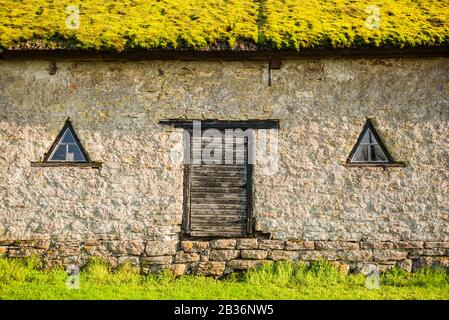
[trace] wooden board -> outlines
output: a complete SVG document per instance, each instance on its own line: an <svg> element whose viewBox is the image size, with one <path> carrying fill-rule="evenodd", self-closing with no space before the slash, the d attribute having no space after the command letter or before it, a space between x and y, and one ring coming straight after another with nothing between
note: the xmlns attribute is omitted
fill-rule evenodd
<svg viewBox="0 0 449 320"><path fill-rule="evenodd" d="M191 236L208 237L239 237L247 235L248 214L247 151L247 139L234 139L234 145L230 145L228 139L222 139L221 149L222 159L232 154L233 162L229 163L224 162L212 164L201 160L201 164L194 163L189 166L188 205L189 215L188 219L189 225L189 232ZM212 139L199 140L190 138L190 158L194 154L201 154ZM237 153L235 147L240 148Z"/></svg>

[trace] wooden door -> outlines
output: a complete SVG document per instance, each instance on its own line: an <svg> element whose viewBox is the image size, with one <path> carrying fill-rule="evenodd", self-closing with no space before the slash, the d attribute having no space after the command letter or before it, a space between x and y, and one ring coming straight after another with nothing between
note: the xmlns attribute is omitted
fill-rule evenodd
<svg viewBox="0 0 449 320"><path fill-rule="evenodd" d="M229 139L223 134L221 141L221 156L209 152L211 139L190 136L190 154L191 164L185 167L185 177L188 181L185 190L184 200L188 202L184 209L189 212L185 212L184 219L185 230L190 236L199 237L245 237L251 232L250 225L252 192L251 188L252 166L248 164L248 137L242 137ZM196 164L193 160L194 155L201 155L201 162ZM213 154L215 158L215 162L203 157L208 154ZM221 162L216 160L221 158Z"/></svg>

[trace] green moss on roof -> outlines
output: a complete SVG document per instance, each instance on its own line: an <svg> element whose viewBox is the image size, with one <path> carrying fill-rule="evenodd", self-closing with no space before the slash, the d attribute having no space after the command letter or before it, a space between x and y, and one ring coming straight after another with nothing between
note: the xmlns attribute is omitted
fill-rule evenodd
<svg viewBox="0 0 449 320"><path fill-rule="evenodd" d="M257 14L257 5L251 0L120 0L114 1L82 0L77 1L69 0L26 0L20 1L0 0L0 44L6 48L25 43L35 47L50 47L71 46L86 49L114 49L119 51L129 48L204 48L214 44L225 43L234 47L237 41L249 40L256 41L258 34L256 22ZM70 29L66 27L67 14L66 7L70 5L79 5L80 17L80 29Z"/></svg>
<svg viewBox="0 0 449 320"><path fill-rule="evenodd" d="M301 0L266 0L265 5L265 22L260 30L264 36L264 41L277 48L296 48L327 47L338 48L367 46L382 47L406 47L445 45L449 45L449 0L383 0L379 1L353 0Z"/></svg>
<svg viewBox="0 0 449 320"><path fill-rule="evenodd" d="M112 50L167 48L200 50L207 49L250 49L261 48L295 49L321 47L390 47L449 46L449 0L382 0L376 1L354 0L175 0L107 0L101 2L97 0L0 0L0 47L11 49L33 48L37 49L70 48ZM66 27L66 8L70 5L78 5L80 10L80 29L70 29ZM379 8L380 18L378 27L367 27L366 22L370 15L368 7L374 5Z"/></svg>

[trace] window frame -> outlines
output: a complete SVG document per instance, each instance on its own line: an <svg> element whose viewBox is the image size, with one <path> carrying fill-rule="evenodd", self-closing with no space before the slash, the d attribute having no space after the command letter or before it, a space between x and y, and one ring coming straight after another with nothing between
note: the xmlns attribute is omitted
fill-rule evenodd
<svg viewBox="0 0 449 320"><path fill-rule="evenodd" d="M49 154L47 161L50 162L69 162L83 163L90 162L86 158L87 155L85 153L80 146L80 144L75 137L75 135L73 131L74 130L69 127L68 127L64 130L63 134L59 140L54 147L52 152L50 153ZM68 161L67 156L69 152L69 146L73 146L73 145L77 147L80 151L83 160L69 160ZM54 160L52 159L60 146L64 146L66 150L65 154L66 158L65 160ZM63 142L64 137L66 133L70 133L74 139L74 142Z"/></svg>
<svg viewBox="0 0 449 320"><path fill-rule="evenodd" d="M31 165L33 167L74 167L97 168L101 168L102 164L101 162L92 162L88 154L85 150L72 125L70 118L68 118L51 146L48 152L44 154L44 158L42 162L32 162ZM60 144L60 142L64 135L68 129L76 142L72 145L77 145L85 161L56 160L51 160L51 158ZM62 143L67 146L70 144Z"/></svg>
<svg viewBox="0 0 449 320"><path fill-rule="evenodd" d="M363 128L345 163L344 165L348 167L405 167L405 163L395 161L388 151L379 135L378 134L371 119L368 118L365 123ZM362 145L378 145L385 156L387 160L385 161L353 161L354 156L358 149ZM377 142L377 144L365 144L361 142L369 129L374 138Z"/></svg>

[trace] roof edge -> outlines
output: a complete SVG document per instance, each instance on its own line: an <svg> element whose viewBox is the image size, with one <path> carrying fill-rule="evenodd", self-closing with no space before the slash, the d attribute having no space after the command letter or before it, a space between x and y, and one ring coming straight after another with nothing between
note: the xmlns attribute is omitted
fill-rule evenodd
<svg viewBox="0 0 449 320"><path fill-rule="evenodd" d="M449 57L449 47L437 46L435 47L393 48L350 48L340 49L318 48L304 49L300 51L290 50L255 50L251 51L223 50L205 51L185 50L166 50L162 49L146 50L136 50L119 52L105 51L75 50L0 50L0 60L76 60L125 61L154 60L256 60L279 59L325 58L387 58L410 57L420 58L431 57Z"/></svg>

